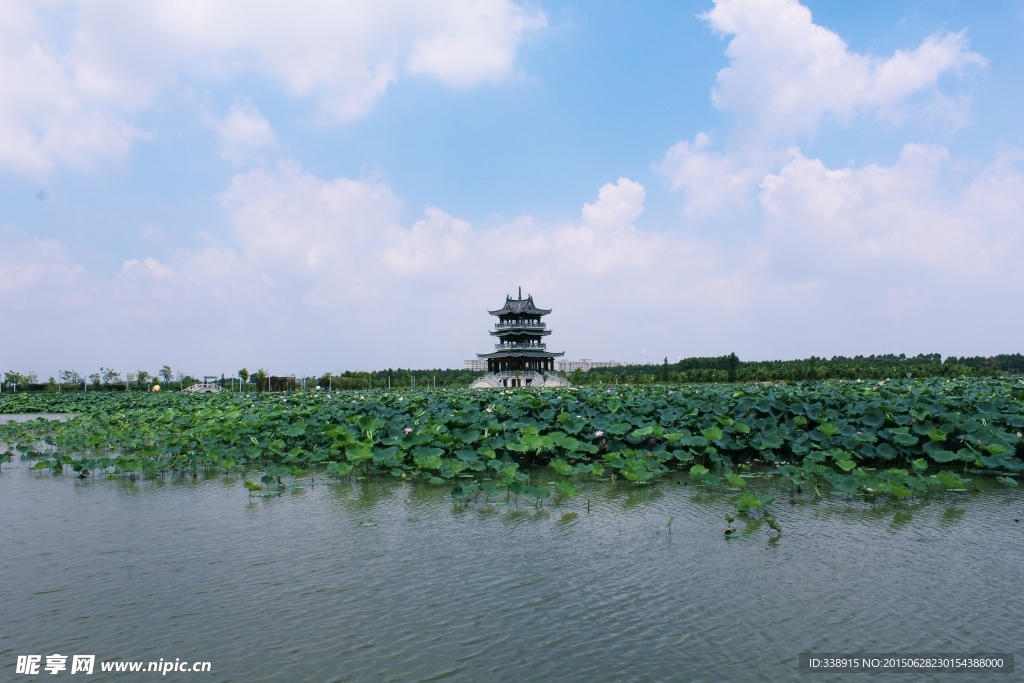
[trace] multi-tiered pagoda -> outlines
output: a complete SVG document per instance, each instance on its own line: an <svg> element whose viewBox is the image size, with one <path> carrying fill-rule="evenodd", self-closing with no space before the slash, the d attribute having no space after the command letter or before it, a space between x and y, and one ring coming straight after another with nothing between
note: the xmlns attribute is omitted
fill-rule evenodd
<svg viewBox="0 0 1024 683"><path fill-rule="evenodd" d="M473 386L561 386L566 382L555 374L554 358L563 356L565 352L549 352L541 339L551 334L540 318L551 313L551 309L536 308L531 294L523 300L520 288L517 300L507 296L504 306L488 313L499 318L490 334L498 339L494 353L478 354L478 358L487 360L488 374Z"/></svg>

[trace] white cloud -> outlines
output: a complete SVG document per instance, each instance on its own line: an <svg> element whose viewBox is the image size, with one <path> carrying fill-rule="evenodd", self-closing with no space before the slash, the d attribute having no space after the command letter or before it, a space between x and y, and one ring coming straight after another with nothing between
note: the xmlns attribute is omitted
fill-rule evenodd
<svg viewBox="0 0 1024 683"><path fill-rule="evenodd" d="M938 176L949 164L949 154L944 148L907 144L896 165L887 168L874 164L861 168L828 169L820 160L806 158L795 149L792 160L777 174L769 174L762 183L761 203L764 210L767 240L778 253L787 253L787 260L802 259L799 272L832 275L838 263L863 269L873 264L884 269L923 268L929 276L968 273L981 274L994 268L1000 259L991 236L983 233L984 221L969 193L948 194ZM833 255L825 261L819 257L822 253Z"/></svg>
<svg viewBox="0 0 1024 683"><path fill-rule="evenodd" d="M582 211L582 226L598 231L611 231L631 228L634 222L643 211L646 193L642 185L626 178L619 178L616 184L607 183L599 191L597 201L584 204Z"/></svg>
<svg viewBox="0 0 1024 683"><path fill-rule="evenodd" d="M146 240L155 243L167 243L167 236L163 231L149 224L140 227L139 232Z"/></svg>
<svg viewBox="0 0 1024 683"><path fill-rule="evenodd" d="M505 0L478 0L471 2L433 3L426 13L433 19L431 30L422 32L414 42L405 63L409 73L431 76L450 86L463 87L483 81L495 81L504 78L509 74L515 53L524 36L547 27L547 16L538 9L529 10Z"/></svg>
<svg viewBox="0 0 1024 683"><path fill-rule="evenodd" d="M0 0L0 83L4 84L4 95L0 99L0 167L7 167L19 173L39 177L56 164L87 169L96 158L123 155L132 143L144 135L124 116L131 108L141 103L124 87L113 93L101 83L88 68L77 68L48 29L42 8L32 3L15 0Z"/></svg>
<svg viewBox="0 0 1024 683"><path fill-rule="evenodd" d="M256 156L261 150L277 148L277 139L269 123L262 115L257 108L251 105L234 105L224 118L216 123L216 129L221 142L221 156L236 165L240 165Z"/></svg>
<svg viewBox="0 0 1024 683"><path fill-rule="evenodd" d="M668 150L662 162L655 164L655 168L669 183L673 191L683 190L687 196L686 212L690 217L700 218L723 206L744 204L747 191L759 176L754 168L742 164L735 158L716 151L707 151L712 138L704 133L698 133L693 143L681 141Z"/></svg>
<svg viewBox="0 0 1024 683"><path fill-rule="evenodd" d="M792 140L815 132L826 118L847 124L860 115L872 115L898 124L917 110L916 94L939 100L944 109L950 102L936 88L940 76L969 66L982 67L987 63L981 55L969 51L964 32L931 36L911 51L898 50L888 59L852 52L838 34L813 23L810 10L794 0L716 0L714 8L702 15L715 30L732 37L726 51L730 64L719 72L712 98L718 108L736 114L747 133L760 141ZM962 123L962 113L952 112L955 124Z"/></svg>
<svg viewBox="0 0 1024 683"><path fill-rule="evenodd" d="M720 353L725 349L750 357L917 350L975 354L1012 350L1024 329L1007 311L1005 292L1022 286L1011 256L1022 248L1024 179L1007 153L958 190L948 189L949 154L939 147L908 145L895 165L834 169L795 150L786 165L763 180L761 237L727 256L719 247L684 235L636 226L646 200L643 186L624 177L603 186L574 220L541 224L527 216L482 229L432 206L409 227L400 222L401 201L381 179L318 178L293 163L239 174L220 197L231 218L236 243L173 253L165 262L141 257L109 277L86 272L57 243L35 240L8 228L0 237L0 316L15 323L0 328L0 343L17 358L86 358L92 365L156 367L166 362L202 373L244 365L269 366L277 373L378 366L458 366L463 357L488 348L486 310L520 286L554 309L552 347L575 356L637 359L641 346L679 355ZM53 339L42 345L15 332L26 319L42 325L50 318L77 330L74 350ZM991 320L982 344L970 324L949 324L957 311L966 320ZM218 320L218 334L208 337L197 321Z"/></svg>
<svg viewBox="0 0 1024 683"><path fill-rule="evenodd" d="M173 268L160 263L151 257L147 257L141 262L137 259L128 260L123 263L122 269L122 273L133 274L139 272L137 267L141 265L146 269L146 272L154 277L163 278L173 278L175 274Z"/></svg>
<svg viewBox="0 0 1024 683"><path fill-rule="evenodd" d="M247 260L258 265L268 273L279 273L283 276L308 278L339 270L348 272L358 268L367 248L375 248L384 232L397 226L401 203L386 183L380 181L339 178L326 182L304 171L295 162L283 162L275 173L258 170L235 176L230 186L219 198L230 211L236 237Z"/></svg>
<svg viewBox="0 0 1024 683"><path fill-rule="evenodd" d="M969 121L970 98L948 96L937 88L940 76L986 65L984 57L969 50L964 32L930 36L912 51L898 50L887 59L851 51L839 35L813 22L810 10L795 0L715 0L715 7L702 16L714 30L731 38L725 51L730 63L718 73L711 99L719 109L735 117L726 152L711 150L711 136L699 132L692 143L684 140L671 147L655 168L675 191L682 191L687 199L685 210L689 218L701 219L724 207L745 206L751 191L762 178L785 162L784 150L795 141L812 137L825 123L850 125L867 116L895 125L912 120L924 125L958 129Z"/></svg>
<svg viewBox="0 0 1024 683"><path fill-rule="evenodd" d="M468 222L456 219L438 208L429 206L425 208L426 218L415 223L411 230L394 227L387 231L385 237L387 244L381 252L382 260L396 274L407 277L429 273L445 272L449 267L458 266L459 262L472 247L473 238L472 227Z"/></svg>
<svg viewBox="0 0 1024 683"><path fill-rule="evenodd" d="M646 316L653 330L695 308L718 307L735 310L743 295L708 245L639 229L634 223L644 210L645 188L626 178L604 185L573 221L542 225L527 216L482 230L435 207L426 207L423 218L405 226L399 219L401 203L387 184L379 179L318 178L289 162L272 169L239 173L220 198L229 213L236 243L194 252L178 250L164 262L149 258L132 259L110 277L78 270L40 275L52 279L59 294L78 287L78 304L68 320L80 329L75 353L109 364L154 365L185 362L273 364L281 371L322 371L333 366L361 367L375 363L458 366L463 358L488 348L486 313L519 285L558 311L556 347L587 355L603 355L633 333L633 316ZM16 337L0 327L0 342L20 357L38 357ZM25 285L27 303L42 312L61 304ZM218 320L218 333L195 346L204 320ZM118 320L118 334L105 331L108 320ZM9 252L0 243L0 273ZM9 313L10 303L0 303L0 316ZM54 352L53 357L74 357L69 351ZM601 335L589 334L599 320Z"/></svg>
<svg viewBox="0 0 1024 683"><path fill-rule="evenodd" d="M58 241L34 238L11 226L0 225L0 242L4 246L0 251L0 298L6 310L22 313L33 311L37 297L47 301L49 305L58 304L65 296L72 305L80 298L74 293L88 276L84 268L74 262L62 244ZM68 310L65 306L59 305L60 310Z"/></svg>
<svg viewBox="0 0 1024 683"><path fill-rule="evenodd" d="M150 2L59 0L44 4L23 0L0 0L0 80L6 87L0 103L0 165L24 174L43 175L57 164L85 168L99 160L124 157L132 142L146 135L133 121L136 112L150 103L158 91L178 81L224 81L240 75L269 79L297 97L313 98L331 120L349 120L366 114L391 82L408 75L423 75L457 88L502 79L513 73L516 52L526 35L547 25L544 13L507 0L446 0L427 4L411 0L354 0L344 3L304 0L287 3L253 3L240 0L157 0ZM254 120L229 121L237 131ZM261 132L250 125L246 140Z"/></svg>

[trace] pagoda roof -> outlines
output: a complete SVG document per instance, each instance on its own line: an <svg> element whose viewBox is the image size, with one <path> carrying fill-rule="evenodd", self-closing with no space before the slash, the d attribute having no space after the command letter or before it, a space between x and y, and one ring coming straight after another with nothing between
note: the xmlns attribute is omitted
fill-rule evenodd
<svg viewBox="0 0 1024 683"><path fill-rule="evenodd" d="M518 357L533 358L551 358L564 356L564 352L550 352L545 350L523 349L509 349L486 354L476 354L478 358L482 359L497 358L514 358Z"/></svg>
<svg viewBox="0 0 1024 683"><path fill-rule="evenodd" d="M543 329L536 329L532 330L528 328L515 328L499 330L492 330L488 333L493 336L513 336L536 337L551 335L551 330Z"/></svg>
<svg viewBox="0 0 1024 683"><path fill-rule="evenodd" d="M551 313L551 309L539 309L535 305L531 294L525 299L521 298L521 293L519 299L513 299L507 294L505 305L500 309L487 312L491 315L497 316L512 315L534 315L543 316Z"/></svg>

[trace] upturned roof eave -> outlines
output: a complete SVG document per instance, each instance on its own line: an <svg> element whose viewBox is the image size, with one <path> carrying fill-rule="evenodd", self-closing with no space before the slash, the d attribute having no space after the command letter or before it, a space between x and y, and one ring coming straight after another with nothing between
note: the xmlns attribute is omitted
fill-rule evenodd
<svg viewBox="0 0 1024 683"><path fill-rule="evenodd" d="M565 352L554 352L535 350L517 349L513 350L499 351L487 354L476 354L478 358L484 359L501 358L513 358L517 357L532 358L551 358L564 356Z"/></svg>
<svg viewBox="0 0 1024 683"><path fill-rule="evenodd" d="M553 309L542 309L531 307L516 311L508 308L505 308L493 311L487 311L491 315L497 316L506 315L537 315L542 316L550 314Z"/></svg>
<svg viewBox="0 0 1024 683"><path fill-rule="evenodd" d="M528 296L527 299L519 299L513 300L507 294L505 305L500 309L487 312L491 315L499 316L504 315L538 315L543 316L551 313L552 309L538 309L533 302L532 295Z"/></svg>
<svg viewBox="0 0 1024 683"><path fill-rule="evenodd" d="M521 330L494 330L489 332L490 335L495 336L524 335L522 336L546 336L552 334L551 330L545 330L537 331L531 330L527 331Z"/></svg>

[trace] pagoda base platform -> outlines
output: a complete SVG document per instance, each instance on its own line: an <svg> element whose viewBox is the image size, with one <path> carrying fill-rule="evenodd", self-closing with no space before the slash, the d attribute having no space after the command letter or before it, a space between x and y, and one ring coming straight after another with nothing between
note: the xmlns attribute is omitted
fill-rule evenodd
<svg viewBox="0 0 1024 683"><path fill-rule="evenodd" d="M512 372L508 370L496 373L491 373L479 378L472 384L470 388L502 388L525 387L559 387L570 386L569 381L554 373L545 373L530 371Z"/></svg>

